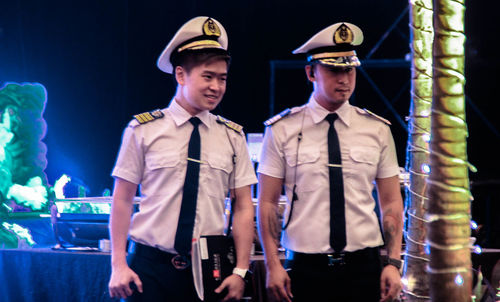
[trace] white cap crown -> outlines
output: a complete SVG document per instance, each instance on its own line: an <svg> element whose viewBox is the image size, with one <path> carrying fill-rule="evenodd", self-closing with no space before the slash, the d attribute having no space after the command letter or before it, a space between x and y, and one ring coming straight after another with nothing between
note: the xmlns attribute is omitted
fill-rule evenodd
<svg viewBox="0 0 500 302"><path fill-rule="evenodd" d="M293 54L299 54L304 53L308 55L308 62L318 61L320 64L335 66L357 66L361 65L354 49L363 42L363 34L360 28L353 24L345 22L340 22L327 27L316 34L300 47L293 51Z"/></svg>
<svg viewBox="0 0 500 302"><path fill-rule="evenodd" d="M227 51L228 43L228 39L226 31L220 22L212 18L204 16L200 16L192 19L185 23L176 33L164 50L158 59L157 64L159 69L167 73L173 73L173 66L171 60L172 55L187 50L210 49L221 49Z"/></svg>

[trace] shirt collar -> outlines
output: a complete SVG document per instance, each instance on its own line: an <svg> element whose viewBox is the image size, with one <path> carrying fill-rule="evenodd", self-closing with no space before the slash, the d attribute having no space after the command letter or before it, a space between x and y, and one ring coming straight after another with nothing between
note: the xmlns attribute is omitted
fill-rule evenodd
<svg viewBox="0 0 500 302"><path fill-rule="evenodd" d="M170 112L173 119L177 126L179 126L189 121L189 119L193 116L188 112L183 108L183 107L179 105L175 98L172 98L172 99L168 107L169 112ZM210 121L209 114L208 110L204 110L196 115L202 122L202 123L208 127L210 127Z"/></svg>
<svg viewBox="0 0 500 302"><path fill-rule="evenodd" d="M315 124L319 123L324 120L327 115L332 113L326 109L319 104L315 98L313 92L310 97L308 104L307 102L307 107ZM334 112L338 114L340 120L348 126L350 125L351 117L352 105L350 105L349 101L346 101Z"/></svg>

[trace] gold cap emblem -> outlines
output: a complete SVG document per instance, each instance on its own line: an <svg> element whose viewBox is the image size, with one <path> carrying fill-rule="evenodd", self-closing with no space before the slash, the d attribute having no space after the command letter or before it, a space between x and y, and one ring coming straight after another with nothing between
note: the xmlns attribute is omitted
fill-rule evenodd
<svg viewBox="0 0 500 302"><path fill-rule="evenodd" d="M216 23L210 18L209 18L204 22L203 27L203 33L208 36L212 36L219 37L221 36L221 32L220 29Z"/></svg>
<svg viewBox="0 0 500 302"><path fill-rule="evenodd" d="M342 24L337 29L334 34L333 39L335 44L342 44L346 43L350 44L354 41L354 36L352 30L347 26L348 25Z"/></svg>

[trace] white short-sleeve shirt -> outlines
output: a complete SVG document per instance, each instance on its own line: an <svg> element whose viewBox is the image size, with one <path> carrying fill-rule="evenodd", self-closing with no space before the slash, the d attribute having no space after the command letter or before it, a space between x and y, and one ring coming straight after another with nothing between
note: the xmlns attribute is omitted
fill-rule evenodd
<svg viewBox="0 0 500 302"><path fill-rule="evenodd" d="M187 149L193 126L189 121L192 116L173 99L168 108L162 110L164 117L141 125L135 120L131 121L123 134L122 143L112 175L139 185L141 194L140 211L133 216L129 233L132 240L175 254L174 244L182 197L182 193L187 167ZM237 188L257 183L253 165L250 159L244 134L239 133L216 121L217 117L205 110L196 116L203 122L199 127L201 142L201 159L197 205L193 237L197 238L201 235L223 235L225 223L225 201L229 188ZM236 152L236 164L233 166L233 156Z"/></svg>
<svg viewBox="0 0 500 302"><path fill-rule="evenodd" d="M330 112L319 105L311 94L309 102L303 106L293 108L292 113L266 128L258 172L273 177L284 179L285 189L288 205L284 215L284 223L288 220L293 187L295 183L298 201L295 201L291 220L287 228L282 234L282 244L285 248L304 253L326 253L333 252L329 242L330 212L327 132L330 125L324 119ZM346 240L345 252L383 245L383 241L377 216L374 210L376 205L372 194L375 179L392 177L399 174L399 170L393 138L389 126L380 119L357 107L345 102L336 112L339 116L334 125L338 134L341 151L345 202ZM299 144L298 134L302 132L302 138Z"/></svg>

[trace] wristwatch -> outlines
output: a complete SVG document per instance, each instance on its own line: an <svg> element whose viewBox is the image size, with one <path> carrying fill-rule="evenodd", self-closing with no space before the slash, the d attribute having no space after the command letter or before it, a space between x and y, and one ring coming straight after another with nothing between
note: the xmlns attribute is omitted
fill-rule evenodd
<svg viewBox="0 0 500 302"><path fill-rule="evenodd" d="M399 270L401 269L402 265L402 261L399 259L398 259L387 257L385 261L384 266L391 265L395 267Z"/></svg>
<svg viewBox="0 0 500 302"><path fill-rule="evenodd" d="M249 273L248 269L244 269L235 267L232 272L232 274L235 274L241 277L244 281L248 281Z"/></svg>

